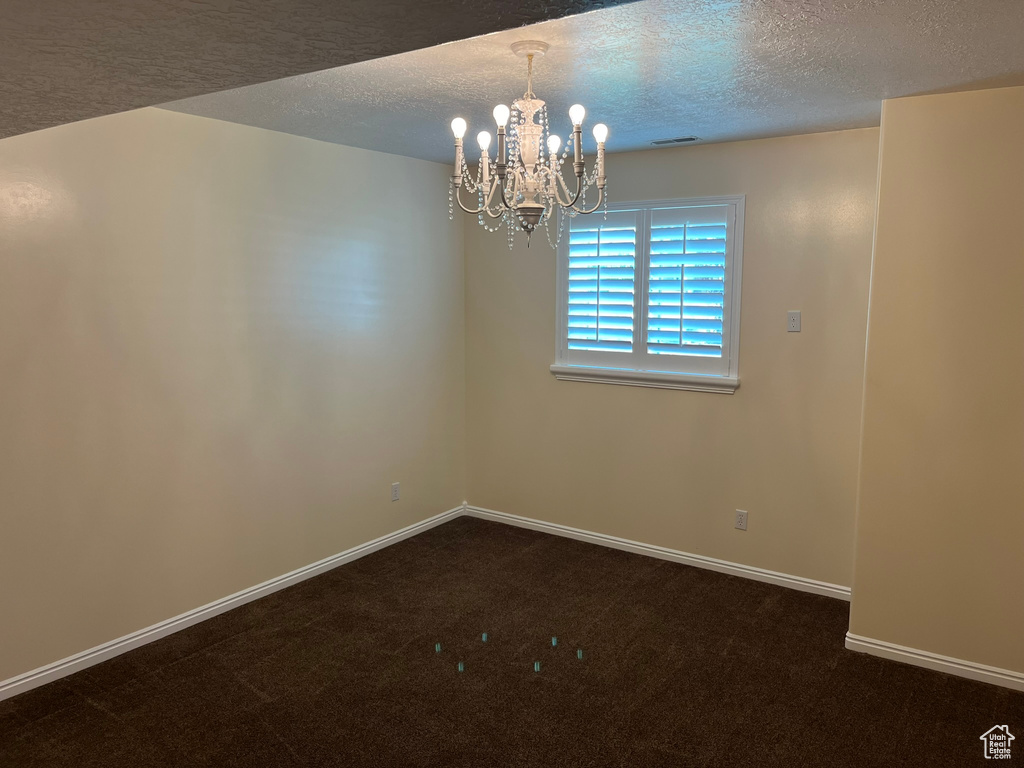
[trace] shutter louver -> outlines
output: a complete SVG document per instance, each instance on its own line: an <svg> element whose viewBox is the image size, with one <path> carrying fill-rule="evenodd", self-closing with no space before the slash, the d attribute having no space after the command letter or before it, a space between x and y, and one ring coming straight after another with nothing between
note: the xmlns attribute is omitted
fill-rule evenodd
<svg viewBox="0 0 1024 768"><path fill-rule="evenodd" d="M720 358L722 354L725 289L728 205L653 210L650 237L650 264L648 298L647 349L649 354L698 356Z"/></svg>
<svg viewBox="0 0 1024 768"><path fill-rule="evenodd" d="M592 225L588 222L579 226L579 219L574 220L569 233L568 296L567 328L569 350L633 352L637 233L637 216L633 211L610 213L606 220L596 217Z"/></svg>

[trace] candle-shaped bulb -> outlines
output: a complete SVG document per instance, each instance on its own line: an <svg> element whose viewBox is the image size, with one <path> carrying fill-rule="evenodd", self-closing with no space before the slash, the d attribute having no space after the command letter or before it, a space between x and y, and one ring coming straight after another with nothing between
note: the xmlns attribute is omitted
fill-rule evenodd
<svg viewBox="0 0 1024 768"><path fill-rule="evenodd" d="M586 112L584 107L578 103L569 108L569 115L573 125L578 126L582 125Z"/></svg>
<svg viewBox="0 0 1024 768"><path fill-rule="evenodd" d="M503 104L499 104L494 109L492 113L497 126L502 127L506 126L510 116L510 111L509 107Z"/></svg>
<svg viewBox="0 0 1024 768"><path fill-rule="evenodd" d="M465 135L467 128L467 123L462 117L456 117L451 124L452 131L456 139L462 139Z"/></svg>
<svg viewBox="0 0 1024 768"><path fill-rule="evenodd" d="M602 144L606 141L608 133L608 129L606 125L602 123L597 123L593 129L593 135L598 144Z"/></svg>
<svg viewBox="0 0 1024 768"><path fill-rule="evenodd" d="M491 135L486 131L481 131L477 137L478 145L483 153L487 153L491 140Z"/></svg>

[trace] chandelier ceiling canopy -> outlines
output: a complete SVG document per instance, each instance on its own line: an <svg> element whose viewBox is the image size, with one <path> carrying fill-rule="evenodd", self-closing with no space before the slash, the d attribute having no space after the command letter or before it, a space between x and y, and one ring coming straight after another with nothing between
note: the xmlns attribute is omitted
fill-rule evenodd
<svg viewBox="0 0 1024 768"><path fill-rule="evenodd" d="M472 173L465 159L463 140L468 126L463 118L457 117L450 123L455 139L455 168L449 189L449 215L453 218L455 202L465 212L477 216L480 224L491 232L506 226L511 249L516 231L525 231L528 240L537 227L545 228L550 243L555 247L560 239L566 217L592 213L606 203L605 144L609 129L603 124L594 125L593 133L597 144L597 157L590 175L586 171L582 145L582 126L585 116L584 106L575 103L569 110L571 137L562 150L562 138L550 131L546 104L533 93L533 67L535 57L543 56L549 46L542 41L527 40L511 44L512 52L527 60L527 89L523 96L513 101L511 107L500 103L492 110L496 126L497 150L493 165L489 153L491 134L483 130L476 136L481 153L476 173ZM574 182L566 183L561 166L567 162L571 150ZM476 204L468 206L462 199L463 186ZM596 188L596 196L588 205L587 194Z"/></svg>

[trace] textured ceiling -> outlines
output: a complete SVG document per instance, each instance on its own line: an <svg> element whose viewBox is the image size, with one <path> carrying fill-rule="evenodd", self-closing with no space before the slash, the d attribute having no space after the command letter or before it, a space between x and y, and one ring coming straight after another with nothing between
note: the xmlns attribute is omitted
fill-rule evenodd
<svg viewBox="0 0 1024 768"><path fill-rule="evenodd" d="M1 0L0 5L0 138L59 124L385 56L627 1L623 0L503 0L496 2L461 0Z"/></svg>
<svg viewBox="0 0 1024 768"><path fill-rule="evenodd" d="M588 108L588 123L601 120L610 126L609 151L648 147L651 140L687 135L720 141L878 125L882 99L932 91L1024 83L1024 0L646 0L505 32L167 105L173 109L349 145L448 162L452 153L448 123L458 114L470 121L469 137L492 125L490 108L523 94L526 66L507 49L512 41L529 38L547 41L553 47L536 65L535 90L552 108L552 129L566 134L568 106L578 100Z"/></svg>

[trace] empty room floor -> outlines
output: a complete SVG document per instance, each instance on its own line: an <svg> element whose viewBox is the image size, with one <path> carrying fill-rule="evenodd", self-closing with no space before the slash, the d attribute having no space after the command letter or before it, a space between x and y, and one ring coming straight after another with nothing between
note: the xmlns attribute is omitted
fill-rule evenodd
<svg viewBox="0 0 1024 768"><path fill-rule="evenodd" d="M1024 723L1024 694L853 653L843 648L849 605L836 600L481 520L464 517L99 665L0 704L0 766L44 766L249 766L785 766L953 766L983 764L981 735L996 723Z"/></svg>

